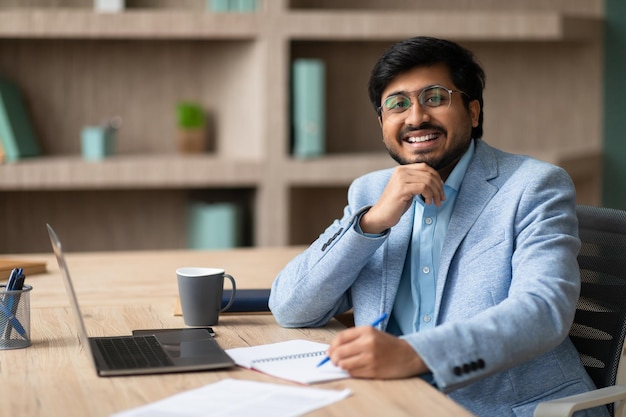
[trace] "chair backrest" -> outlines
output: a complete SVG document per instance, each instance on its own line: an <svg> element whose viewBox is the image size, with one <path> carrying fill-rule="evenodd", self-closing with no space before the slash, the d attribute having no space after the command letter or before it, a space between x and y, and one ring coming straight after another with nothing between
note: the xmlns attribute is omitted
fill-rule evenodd
<svg viewBox="0 0 626 417"><path fill-rule="evenodd" d="M570 331L570 338L578 350L583 364L598 388L626 383L626 362L620 370L620 363L626 330L626 211L606 208L578 205L577 212L579 223L579 233L582 244L578 259L581 276L581 292L573 325Z"/></svg>

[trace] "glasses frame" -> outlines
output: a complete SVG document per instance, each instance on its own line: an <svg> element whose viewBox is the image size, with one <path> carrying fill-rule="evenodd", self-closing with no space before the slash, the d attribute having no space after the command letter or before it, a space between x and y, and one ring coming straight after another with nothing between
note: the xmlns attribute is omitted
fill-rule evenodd
<svg viewBox="0 0 626 417"><path fill-rule="evenodd" d="M452 98L452 93L459 93L465 95L468 99L472 99L467 93L461 90L448 89L447 87L437 84L433 84L425 87L421 89L408 92L401 92L387 96L383 101L383 102L390 98L390 97L402 95L408 98L411 104L411 105L402 111L398 112L386 111L387 114L404 114L407 110L411 109L414 104L414 102L411 96L417 95L417 101L421 107L425 110L436 109L442 108L442 105L434 106L427 106L420 100L420 96L426 91L431 89L438 88L445 90ZM381 117L384 111L383 104L377 108L378 113ZM450 106L452 99L450 99L444 109L447 110Z"/></svg>

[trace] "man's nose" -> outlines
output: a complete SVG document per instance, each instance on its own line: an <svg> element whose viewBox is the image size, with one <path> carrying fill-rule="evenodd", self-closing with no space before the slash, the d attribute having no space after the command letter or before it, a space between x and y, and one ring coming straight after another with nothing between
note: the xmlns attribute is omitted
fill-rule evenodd
<svg viewBox="0 0 626 417"><path fill-rule="evenodd" d="M409 109L405 112L406 116L405 120L405 124L416 126L427 120L429 120L430 116L428 112L422 107L417 99L414 99Z"/></svg>

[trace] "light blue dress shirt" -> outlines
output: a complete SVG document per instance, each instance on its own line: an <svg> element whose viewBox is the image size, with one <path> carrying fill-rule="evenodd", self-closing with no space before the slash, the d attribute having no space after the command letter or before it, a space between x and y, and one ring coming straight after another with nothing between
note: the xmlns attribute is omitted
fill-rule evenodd
<svg viewBox="0 0 626 417"><path fill-rule="evenodd" d="M441 253L445 236L459 190L475 148L474 141L470 141L470 146L444 183L444 191L446 198L439 208L433 204L426 205L420 196L415 196L413 203L415 210L412 233L412 239L410 243L401 279L387 331L392 334L399 335L414 333L435 326L434 317L436 281Z"/></svg>

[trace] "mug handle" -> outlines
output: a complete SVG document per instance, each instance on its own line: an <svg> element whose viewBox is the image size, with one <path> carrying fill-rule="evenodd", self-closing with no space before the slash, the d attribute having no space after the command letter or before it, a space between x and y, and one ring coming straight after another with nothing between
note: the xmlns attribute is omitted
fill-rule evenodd
<svg viewBox="0 0 626 417"><path fill-rule="evenodd" d="M230 280L232 285L232 290L230 299L226 306L220 310L220 312L224 312L226 310L230 308L234 301L236 293L236 285L235 280L232 276L228 274L224 274L224 278L226 278Z"/></svg>

